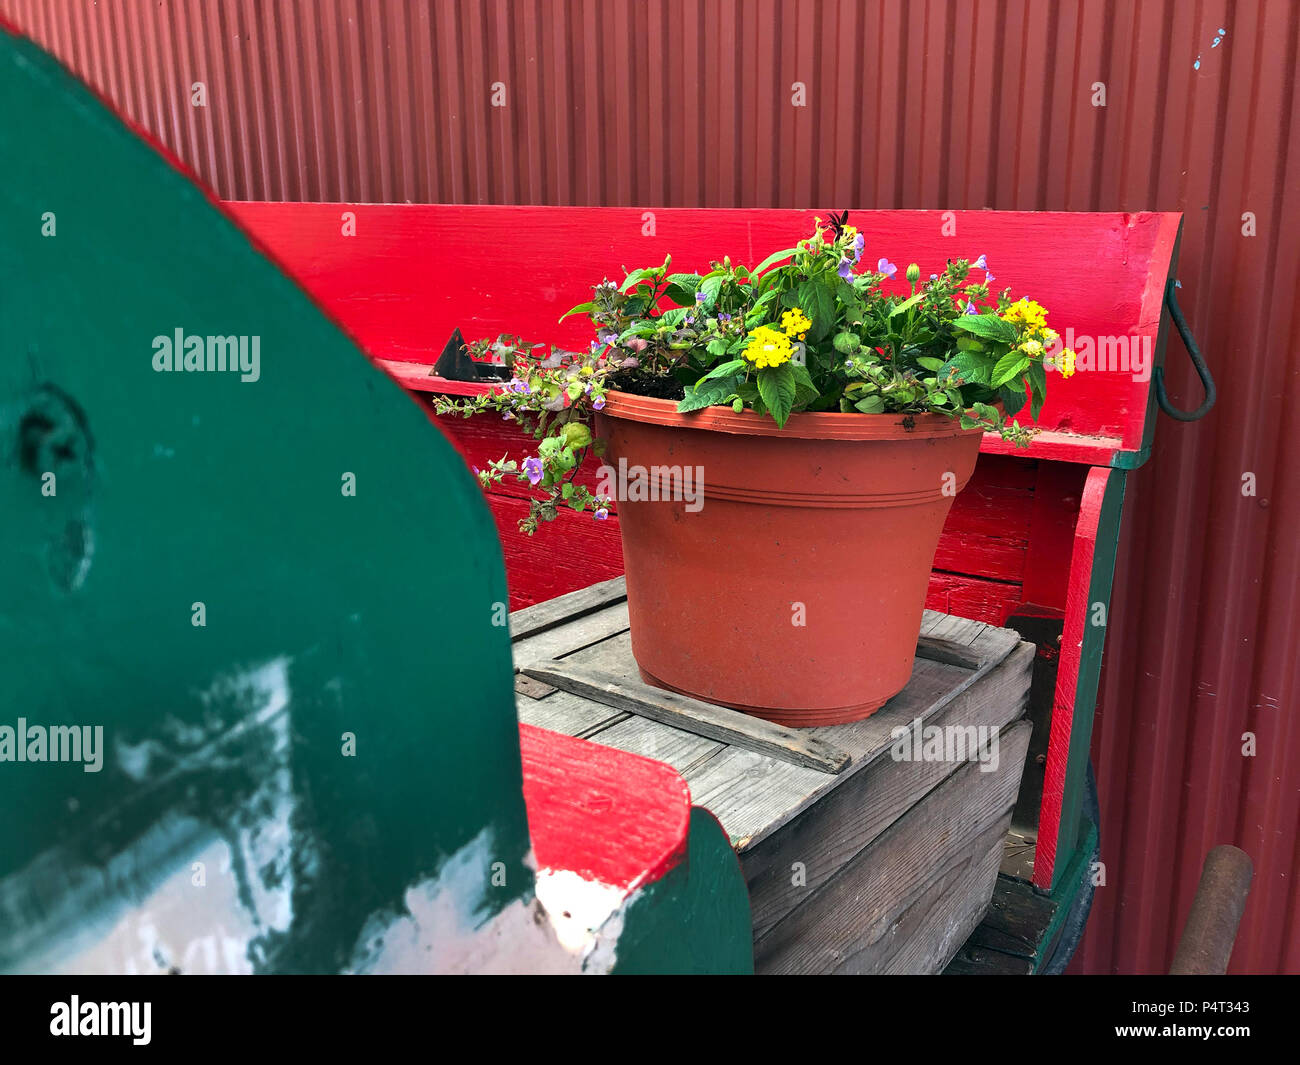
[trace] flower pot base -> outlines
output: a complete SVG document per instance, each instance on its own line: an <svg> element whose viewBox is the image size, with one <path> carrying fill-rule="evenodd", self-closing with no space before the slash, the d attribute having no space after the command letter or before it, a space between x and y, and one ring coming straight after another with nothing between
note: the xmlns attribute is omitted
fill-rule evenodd
<svg viewBox="0 0 1300 1065"><path fill-rule="evenodd" d="M671 685L654 676L638 665L638 672L645 683L664 690L671 691L717 706L724 706L787 727L812 727L845 724L865 719L883 706L888 699L853 706L811 709L777 708L761 707L725 702Z"/></svg>

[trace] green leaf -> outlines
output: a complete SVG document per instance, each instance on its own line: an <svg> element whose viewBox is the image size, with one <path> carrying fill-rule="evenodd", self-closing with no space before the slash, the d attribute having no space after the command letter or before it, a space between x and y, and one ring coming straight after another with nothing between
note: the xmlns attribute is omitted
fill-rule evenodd
<svg viewBox="0 0 1300 1065"><path fill-rule="evenodd" d="M779 427L783 427L793 406L796 392L795 376L790 363L784 363L778 366L765 368L758 371L757 380L760 396Z"/></svg>
<svg viewBox="0 0 1300 1065"><path fill-rule="evenodd" d="M998 395L1003 404L1007 417L1013 416L1025 406L1027 399L1023 383L1018 382L1019 387L1008 386L999 389Z"/></svg>
<svg viewBox="0 0 1300 1065"><path fill-rule="evenodd" d="M723 283L723 278L720 276L710 276L704 280L699 290L703 292L706 297L706 301L710 306L716 302L718 294Z"/></svg>
<svg viewBox="0 0 1300 1065"><path fill-rule="evenodd" d="M744 402L742 399L738 398L733 401L732 406L733 411L738 414L743 412L744 406Z"/></svg>
<svg viewBox="0 0 1300 1065"><path fill-rule="evenodd" d="M821 282L808 280L801 283L797 291L797 305L812 321L807 337L809 343L815 344L828 335L836 323L837 309L834 293L831 287Z"/></svg>
<svg viewBox="0 0 1300 1065"><path fill-rule="evenodd" d="M861 340L857 334L850 331L842 331L833 337L833 345L836 350L846 355L850 355L861 347Z"/></svg>
<svg viewBox="0 0 1300 1065"><path fill-rule="evenodd" d="M766 309L779 294L775 289L761 295L745 315L745 324L747 328L761 324L766 314Z"/></svg>
<svg viewBox="0 0 1300 1065"><path fill-rule="evenodd" d="M697 382L697 386L705 381L717 378L736 375L744 371L747 365L746 360L739 359L722 363L712 369Z"/></svg>
<svg viewBox="0 0 1300 1065"><path fill-rule="evenodd" d="M580 448L585 447L591 442L592 436L588 426L580 422L570 421L563 427L562 438L566 446Z"/></svg>
<svg viewBox="0 0 1300 1065"><path fill-rule="evenodd" d="M756 277L761 276L768 268L781 261L794 255L798 249L792 248L777 252L769 256L752 271L750 277Z"/></svg>
<svg viewBox="0 0 1300 1065"><path fill-rule="evenodd" d="M566 482L561 489L562 499L567 500L571 498L575 489L573 482Z"/></svg>
<svg viewBox="0 0 1300 1065"><path fill-rule="evenodd" d="M568 317L575 314L589 314L597 309L595 302L586 302L575 306L563 314L559 320L561 323Z"/></svg>
<svg viewBox="0 0 1300 1065"><path fill-rule="evenodd" d="M687 413L723 402L731 390L723 390L714 383L710 383L703 388L688 387L685 391L685 396L678 404L677 409L678 413Z"/></svg>
<svg viewBox="0 0 1300 1065"><path fill-rule="evenodd" d="M1018 377L1029 367L1031 360L1017 349L1008 353L998 360L992 371L991 380L992 387L997 388Z"/></svg>
<svg viewBox="0 0 1300 1065"><path fill-rule="evenodd" d="M943 369L946 364L943 360L931 357L917 357L916 362L922 367L937 373Z"/></svg>
<svg viewBox="0 0 1300 1065"><path fill-rule="evenodd" d="M679 326L687 315L689 308L683 307L668 309L659 318L660 324L675 328Z"/></svg>
<svg viewBox="0 0 1300 1065"><path fill-rule="evenodd" d="M706 351L711 355L715 357L721 357L728 354L730 346L727 340L720 337L716 337L708 342L706 346Z"/></svg>
<svg viewBox="0 0 1300 1065"><path fill-rule="evenodd" d="M979 352L984 350L984 345L978 338L968 335L964 335L957 338L956 343L959 350L969 352Z"/></svg>
<svg viewBox="0 0 1300 1065"><path fill-rule="evenodd" d="M921 301L927 293L924 289L916 293L906 300L892 308L890 312L890 317L896 316L906 311Z"/></svg>
<svg viewBox="0 0 1300 1065"><path fill-rule="evenodd" d="M1039 363L1035 363L1028 369L1028 375L1031 397L1031 415L1036 421L1045 402L1046 380L1046 374L1043 366Z"/></svg>
<svg viewBox="0 0 1300 1065"><path fill-rule="evenodd" d="M882 397L878 395L871 395L853 404L854 408L860 412L873 414L878 413L882 413L884 409L884 401Z"/></svg>
<svg viewBox="0 0 1300 1065"><path fill-rule="evenodd" d="M1012 344L1017 341L1018 335L1014 326L994 314L959 315L953 322L953 326L981 337Z"/></svg>
<svg viewBox="0 0 1300 1065"><path fill-rule="evenodd" d="M953 358L952 363L965 383L988 386L991 382L992 359L969 352L961 352Z"/></svg>
<svg viewBox="0 0 1300 1065"><path fill-rule="evenodd" d="M626 276L619 289L620 292L625 292L630 288L647 277L653 275L653 270L643 268L634 270Z"/></svg>
<svg viewBox="0 0 1300 1065"><path fill-rule="evenodd" d="M817 391L817 389L806 366L799 363L792 362L791 365L796 385Z"/></svg>

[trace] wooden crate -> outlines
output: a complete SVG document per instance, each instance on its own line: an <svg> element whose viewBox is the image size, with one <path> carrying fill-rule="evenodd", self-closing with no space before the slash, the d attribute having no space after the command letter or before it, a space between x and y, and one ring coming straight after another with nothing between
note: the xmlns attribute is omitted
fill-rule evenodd
<svg viewBox="0 0 1300 1065"><path fill-rule="evenodd" d="M1025 718L1034 649L1009 630L927 611L911 682L903 692L864 722L803 730L788 729L647 686L640 682L630 650L625 592L619 578L511 614L520 720L668 762L687 779L694 801L718 817L739 856L751 896L756 971L770 973L926 973L941 971L980 922L989 904L1017 794L1031 727ZM986 741L973 749L948 751L938 760L896 758L898 728L920 729L924 740L933 726Z"/></svg>

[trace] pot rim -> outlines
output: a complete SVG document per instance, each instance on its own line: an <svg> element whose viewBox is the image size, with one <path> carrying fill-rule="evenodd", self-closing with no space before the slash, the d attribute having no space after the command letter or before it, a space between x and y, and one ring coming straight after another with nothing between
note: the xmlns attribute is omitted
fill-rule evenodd
<svg viewBox="0 0 1300 1065"><path fill-rule="evenodd" d="M684 414L676 410L677 401L660 399L612 390L606 393L606 404L599 413L605 417L683 429L705 430L736 435L836 440L895 440L939 438L980 433L980 429L962 429L958 419L939 414L801 412L792 414L783 428L778 428L773 420L747 409L738 414L728 407L711 407Z"/></svg>

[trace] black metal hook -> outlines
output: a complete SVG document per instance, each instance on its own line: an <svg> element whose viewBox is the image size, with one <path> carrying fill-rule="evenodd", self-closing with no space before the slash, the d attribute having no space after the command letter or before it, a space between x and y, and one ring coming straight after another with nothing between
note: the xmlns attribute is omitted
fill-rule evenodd
<svg viewBox="0 0 1300 1065"><path fill-rule="evenodd" d="M1216 386L1209 369L1200 352L1176 299L1175 290L1177 282L1171 278L1166 285L1165 302L1204 389L1205 397L1201 405L1193 411L1184 411L1172 405L1165 390L1162 367L1156 367L1154 380L1157 402L1164 413L1177 420L1187 422L1198 420L1206 415L1215 404L1217 396Z"/></svg>

